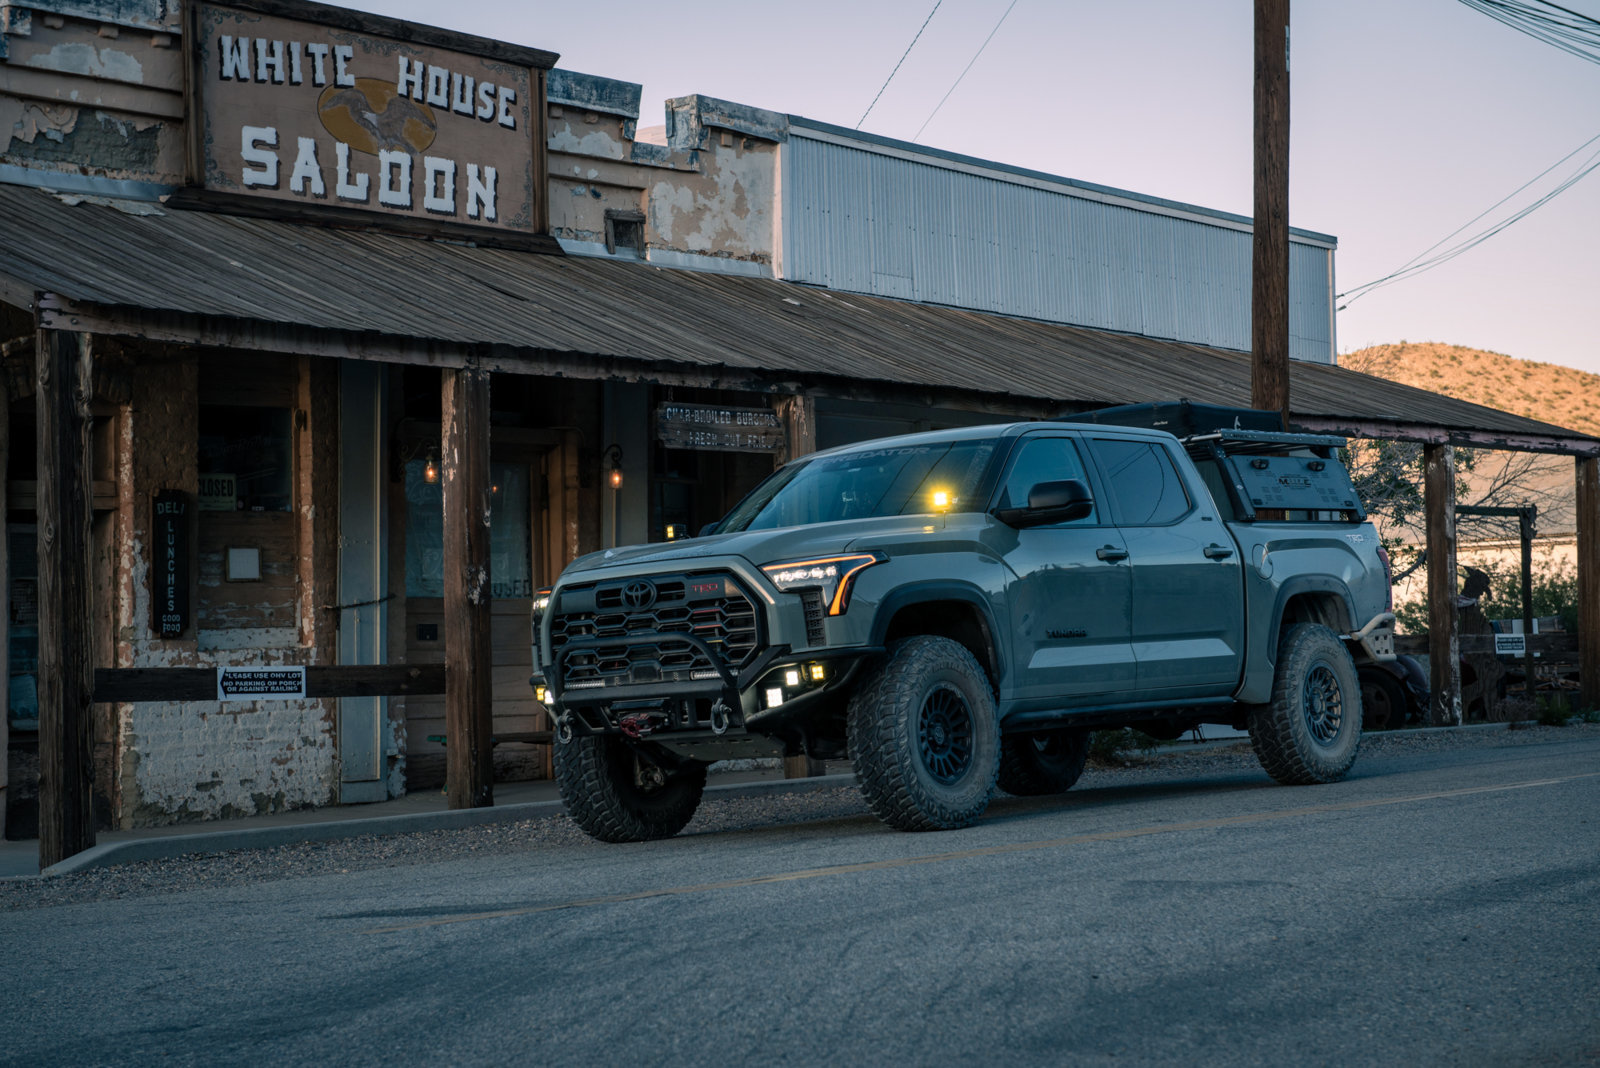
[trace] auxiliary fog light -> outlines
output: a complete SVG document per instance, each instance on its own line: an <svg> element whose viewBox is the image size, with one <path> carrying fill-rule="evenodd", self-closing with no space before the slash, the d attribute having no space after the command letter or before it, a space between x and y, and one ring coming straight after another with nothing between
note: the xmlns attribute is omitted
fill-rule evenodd
<svg viewBox="0 0 1600 1068"><path fill-rule="evenodd" d="M817 663L810 665L810 679L815 682L820 682L824 680L826 676L826 671L824 665Z"/></svg>
<svg viewBox="0 0 1600 1068"><path fill-rule="evenodd" d="M766 700L766 704L768 708L775 708L781 705L784 700L784 695L782 689L774 687L766 690L765 694Z"/></svg>
<svg viewBox="0 0 1600 1068"><path fill-rule="evenodd" d="M539 704L548 704L549 692L545 686L541 685L536 687L536 699Z"/></svg>
<svg viewBox="0 0 1600 1068"><path fill-rule="evenodd" d="M801 675L799 669L789 669L785 672L784 681L784 685L790 688L796 688L800 686L801 682Z"/></svg>

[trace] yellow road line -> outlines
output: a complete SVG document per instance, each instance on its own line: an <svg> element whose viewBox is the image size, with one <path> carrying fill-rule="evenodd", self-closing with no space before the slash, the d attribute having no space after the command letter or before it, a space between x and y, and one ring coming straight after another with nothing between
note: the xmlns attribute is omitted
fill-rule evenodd
<svg viewBox="0 0 1600 1068"><path fill-rule="evenodd" d="M1562 777L1466 788L1400 797L1344 802L1053 838L886 860L839 865L682 886L662 888L491 911L469 913L370 929L366 934L383 934L493 919L531 915L546 912L779 883L1058 848L1089 843L1210 829L1482 794L1556 785L1600 776L1599 772Z"/></svg>

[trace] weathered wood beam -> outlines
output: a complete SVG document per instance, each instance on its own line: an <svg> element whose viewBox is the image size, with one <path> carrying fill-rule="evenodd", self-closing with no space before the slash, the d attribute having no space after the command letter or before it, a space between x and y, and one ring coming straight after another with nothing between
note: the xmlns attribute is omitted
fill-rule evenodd
<svg viewBox="0 0 1600 1068"><path fill-rule="evenodd" d="M446 693L446 666L442 664L405 665L307 666L306 671L306 698L314 699L353 697L441 695ZM142 668L95 669L93 702L190 701L215 701L217 692L217 670L213 668Z"/></svg>
<svg viewBox="0 0 1600 1068"><path fill-rule="evenodd" d="M442 372L442 455L444 622L446 676L447 794L450 809L493 805L491 597L490 572L490 371L475 366Z"/></svg>
<svg viewBox="0 0 1600 1068"><path fill-rule="evenodd" d="M85 335L40 328L37 339L37 502L39 635L38 686L40 765L40 867L46 868L95 845L95 831L91 800L93 777L91 717L93 630L91 598L92 557L90 471L92 356Z"/></svg>
<svg viewBox="0 0 1600 1068"><path fill-rule="evenodd" d="M137 338L149 341L449 368L475 365L488 371L587 380L698 387L784 395L805 392L815 396L924 406L950 406L1012 418L1048 418L1062 408L1058 400L905 383L869 382L835 376L807 376L803 381L793 373L716 365L667 364L610 356L501 345L419 340L372 333L361 334L301 326L155 310L102 306L49 296L39 312L48 325L58 328Z"/></svg>
<svg viewBox="0 0 1600 1068"><path fill-rule="evenodd" d="M1429 722L1437 726L1461 724L1462 713L1457 612L1455 508L1456 475L1453 446L1431 444L1424 447L1424 485L1428 591L1430 677L1432 696Z"/></svg>
<svg viewBox="0 0 1600 1068"><path fill-rule="evenodd" d="M9 686L0 687L0 837L3 837L6 820L9 756ZM6 494L0 493L0 620L10 620L9 589L9 539L6 534L8 518ZM4 379L0 377L0 472L7 471L9 460L9 392L5 387ZM9 633L0 642L0 680L9 679Z"/></svg>
<svg viewBox="0 0 1600 1068"><path fill-rule="evenodd" d="M1600 459L1586 458L1576 461L1577 516L1576 537L1579 601L1579 629L1580 700L1586 709L1600 708Z"/></svg>
<svg viewBox="0 0 1600 1068"><path fill-rule="evenodd" d="M1288 63L1290 0L1256 0L1254 26L1254 195L1251 317L1252 321L1252 407L1279 411L1287 423L1290 409L1289 382L1289 204L1290 91Z"/></svg>
<svg viewBox="0 0 1600 1068"><path fill-rule="evenodd" d="M775 455L775 463L778 467L791 460L816 451L816 434L817 426L815 400L810 395L799 394L774 399L773 405L783 426L784 436L784 450ZM803 753L784 757L785 779L816 777L825 774L824 762Z"/></svg>
<svg viewBox="0 0 1600 1068"><path fill-rule="evenodd" d="M1575 435L1567 438L1534 434L1516 434L1493 431L1477 431L1392 421L1339 416L1294 414L1292 420L1296 426L1310 432L1338 434L1348 437L1404 441L1435 445L1453 445L1476 448L1583 456L1600 456L1600 441Z"/></svg>

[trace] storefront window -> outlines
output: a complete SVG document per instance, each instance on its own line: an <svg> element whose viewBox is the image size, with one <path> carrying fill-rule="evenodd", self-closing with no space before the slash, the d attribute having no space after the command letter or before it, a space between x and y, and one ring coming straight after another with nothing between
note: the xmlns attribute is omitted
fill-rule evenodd
<svg viewBox="0 0 1600 1068"><path fill-rule="evenodd" d="M202 405L199 410L199 510L208 511L284 512L292 510L293 475L291 440L291 412L287 409L265 407Z"/></svg>
<svg viewBox="0 0 1600 1068"><path fill-rule="evenodd" d="M491 490L490 571L492 596L498 598L526 598L532 596L532 577L529 468L525 465L496 463L490 464ZM406 559L406 592L409 597L443 597L443 523L442 484L427 482L424 476L425 460L410 460L404 468L407 508Z"/></svg>

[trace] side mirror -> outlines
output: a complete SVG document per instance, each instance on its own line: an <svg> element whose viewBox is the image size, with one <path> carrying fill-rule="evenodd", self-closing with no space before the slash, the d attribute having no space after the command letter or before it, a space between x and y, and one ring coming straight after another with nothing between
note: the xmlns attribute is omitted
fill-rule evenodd
<svg viewBox="0 0 1600 1068"><path fill-rule="evenodd" d="M705 537L714 533L720 524L720 520L705 524L698 532L697 537Z"/></svg>
<svg viewBox="0 0 1600 1068"><path fill-rule="evenodd" d="M1023 528L1077 520L1092 514L1094 500L1088 487L1082 480L1070 479L1038 483L1029 490L1027 507L1000 509L995 514L1000 521L1014 527Z"/></svg>

